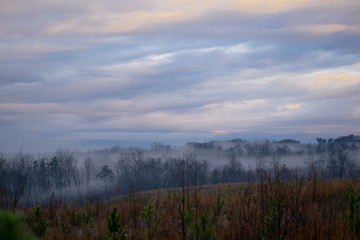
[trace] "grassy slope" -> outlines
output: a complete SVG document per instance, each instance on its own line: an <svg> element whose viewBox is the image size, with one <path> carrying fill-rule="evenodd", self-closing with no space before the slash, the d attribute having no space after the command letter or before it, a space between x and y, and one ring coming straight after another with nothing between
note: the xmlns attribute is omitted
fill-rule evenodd
<svg viewBox="0 0 360 240"><path fill-rule="evenodd" d="M278 181L271 181L257 184L253 183L242 184L238 183L200 186L196 188L170 189L155 191L150 191L105 201L94 202L87 207L79 207L72 205L67 205L60 207L51 206L43 209L41 217L46 223L47 228L42 239L104 239L107 232L107 221L111 211L116 206L120 215L121 224L128 227L127 239L263 239L357 239L356 230L350 231L348 218L349 212L348 202L343 191L351 184L355 187L355 193L360 193L360 184L357 180L343 179L336 179L317 182L311 181L305 182L300 180L286 183ZM154 208L150 226L141 212L149 202ZM30 208L25 212L36 222L35 217Z"/></svg>

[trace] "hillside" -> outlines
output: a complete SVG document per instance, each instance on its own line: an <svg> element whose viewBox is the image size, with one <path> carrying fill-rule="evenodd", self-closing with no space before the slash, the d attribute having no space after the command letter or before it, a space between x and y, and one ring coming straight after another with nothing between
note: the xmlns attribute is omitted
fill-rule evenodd
<svg viewBox="0 0 360 240"><path fill-rule="evenodd" d="M31 208L24 209L25 214L31 219L30 225L26 224L26 228L38 234L43 239L105 239L108 233L109 239L225 239L340 239L344 238L354 239L359 236L360 211L350 206L353 197L360 192L360 184L358 180L342 179L315 181L305 181L301 179L287 182L272 178L268 175L264 181L256 183L239 183L197 186L135 193L105 201L94 198L92 202L79 206L65 204L61 205L54 199L41 209L41 213L36 217ZM109 220L118 227L110 235L109 231ZM354 207L360 202L355 197ZM116 208L116 214L112 211Z"/></svg>

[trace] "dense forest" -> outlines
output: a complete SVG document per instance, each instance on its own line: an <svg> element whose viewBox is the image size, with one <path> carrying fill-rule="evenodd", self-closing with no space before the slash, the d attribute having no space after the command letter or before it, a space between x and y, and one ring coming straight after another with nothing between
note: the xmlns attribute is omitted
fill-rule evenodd
<svg viewBox="0 0 360 240"><path fill-rule="evenodd" d="M44 203L50 198L82 204L92 198L100 198L107 199L114 196L147 190L181 187L183 185L198 185L237 182L249 182L258 181L260 172L279 164L284 171L283 180L289 180L295 176L310 179L315 173L317 179L345 178L354 178L360 176L360 163L359 158L360 140L359 136L350 135L333 139L316 138L316 143L302 143L289 139L278 141L248 141L237 139L230 141L214 141L201 143L193 142L180 147L172 147L155 142L150 148L131 147L123 148L116 146L108 149L85 152L72 152L59 148L55 153L41 154L28 154L21 152L11 155L0 154L0 208L16 208L18 204L31 206L40 202ZM184 173L186 175L185 184L183 177Z"/></svg>
<svg viewBox="0 0 360 240"><path fill-rule="evenodd" d="M303 143L290 139L278 141L247 141L239 139L228 141L192 142L180 147L173 147L155 142L150 148L130 147L124 148L117 146L110 148L85 152L71 152L62 148L53 153L33 155L21 152L14 154L0 154L0 208L13 210L20 209L26 214L26 229L45 239L102 239L106 237L110 239L167 239L171 238L190 239L276 239L310 239L319 239L326 233L327 239L337 239L341 234L356 237L360 234L360 196L356 195L360 187L356 180L360 175L360 163L359 158L360 136L350 135L333 139L316 138L316 143ZM329 227L336 222L344 227L334 230ZM308 228L313 229L306 234Z"/></svg>

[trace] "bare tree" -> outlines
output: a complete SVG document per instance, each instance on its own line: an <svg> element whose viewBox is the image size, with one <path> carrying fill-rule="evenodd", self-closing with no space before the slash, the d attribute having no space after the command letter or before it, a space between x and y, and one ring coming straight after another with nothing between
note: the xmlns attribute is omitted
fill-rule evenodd
<svg viewBox="0 0 360 240"><path fill-rule="evenodd" d="M7 162L5 158L3 153L0 153L0 195L0 209L2 209L7 208L9 201L9 193L10 195L7 185L7 177L8 171L7 166Z"/></svg>
<svg viewBox="0 0 360 240"><path fill-rule="evenodd" d="M27 185L28 198L30 198L31 190L31 186L28 181L31 177L32 163L32 159L30 155L25 155L21 152L9 163L7 171L8 171L7 178L7 191L10 195L11 201L11 206L14 210L16 208L22 196L26 189L25 188Z"/></svg>
<svg viewBox="0 0 360 240"><path fill-rule="evenodd" d="M86 157L84 161L83 172L85 179L87 188L87 192L89 189L89 184L91 180L92 176L94 172L94 164L91 158L90 157Z"/></svg>
<svg viewBox="0 0 360 240"><path fill-rule="evenodd" d="M77 161L71 152L64 150L60 148L61 149L58 149L55 156L57 157L59 161L59 165L61 172L63 176L64 182L68 187L72 187L71 186L72 181L75 185L78 185L79 181L79 176L77 166Z"/></svg>
<svg viewBox="0 0 360 240"><path fill-rule="evenodd" d="M327 166L333 178L338 177L344 178L347 170L350 164L350 156L347 150L345 145L342 145L334 144L331 148L329 152L329 157Z"/></svg>
<svg viewBox="0 0 360 240"><path fill-rule="evenodd" d="M114 176L113 172L109 167L108 165L104 165L101 169L101 171L97 174L97 178L104 182L105 190L105 194L107 191L107 183L108 183L112 180Z"/></svg>

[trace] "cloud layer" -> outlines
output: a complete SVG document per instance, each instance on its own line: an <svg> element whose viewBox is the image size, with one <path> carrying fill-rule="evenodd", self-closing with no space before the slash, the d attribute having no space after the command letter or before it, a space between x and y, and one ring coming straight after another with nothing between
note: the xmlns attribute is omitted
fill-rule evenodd
<svg viewBox="0 0 360 240"><path fill-rule="evenodd" d="M333 1L298 0L289 2L284 0L259 1L221 1L217 0L197 1L190 0L178 1L161 0L83 1L72 2L33 0L13 1L1 0L0 23L0 151L11 151L21 148L32 151L51 150L57 146L82 147L95 147L103 144L144 144L153 141L168 141L173 143L203 139L238 137L255 137L268 138L289 135L310 140L315 136L335 136L351 133L360 133L360 4L359 0Z"/></svg>

